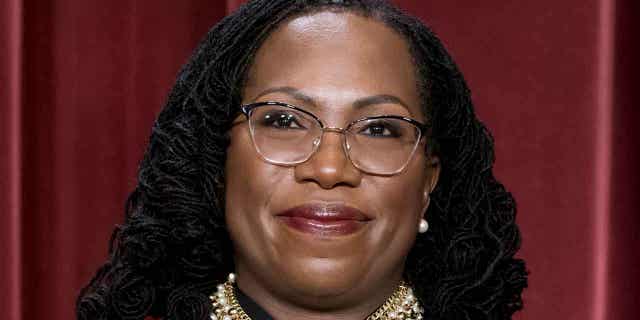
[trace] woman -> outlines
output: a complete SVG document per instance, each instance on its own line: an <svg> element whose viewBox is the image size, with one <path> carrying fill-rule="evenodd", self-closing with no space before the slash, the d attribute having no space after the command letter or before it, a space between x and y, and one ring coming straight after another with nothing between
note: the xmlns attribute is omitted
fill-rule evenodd
<svg viewBox="0 0 640 320"><path fill-rule="evenodd" d="M438 39L416 19L381 1L311 1L259 0L250 2L212 28L181 72L166 105L156 121L146 154L139 171L139 183L128 199L126 222L114 231L109 259L78 297L78 319L142 319L147 316L172 319L509 319L522 305L520 294L527 282L524 261L514 258L520 241L513 198L492 175L493 145L490 134L475 116L466 83Z"/></svg>

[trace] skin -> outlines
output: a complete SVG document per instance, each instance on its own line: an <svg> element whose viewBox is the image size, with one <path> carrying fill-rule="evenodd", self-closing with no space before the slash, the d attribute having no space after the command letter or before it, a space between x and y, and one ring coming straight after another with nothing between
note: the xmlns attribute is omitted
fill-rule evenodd
<svg viewBox="0 0 640 320"><path fill-rule="evenodd" d="M403 173L391 176L366 174L353 166L344 153L340 133L326 132L318 151L304 163L289 167L270 164L262 159L253 146L245 117L241 114L232 130L226 165L226 219L234 246L238 286L276 319L362 319L379 307L395 289L401 279L406 257L416 237L420 220L429 202L428 194L436 185L440 169L438 158L424 155L424 138ZM350 121L369 115L396 114L413 118L424 123L426 119L421 109L415 74L407 44L403 38L381 22L354 14L325 11L295 18L284 23L269 36L258 51L243 92L243 103L272 100L290 103L313 112L329 127L344 127ZM325 201L343 203L357 208L373 217L360 231L346 236L322 237L292 230L275 217L278 212L300 204ZM360 98L380 94L394 95L405 103L406 107L396 103L375 104L360 110L354 109L353 102ZM262 94L266 90L283 86L295 88L313 101L279 91Z"/></svg>

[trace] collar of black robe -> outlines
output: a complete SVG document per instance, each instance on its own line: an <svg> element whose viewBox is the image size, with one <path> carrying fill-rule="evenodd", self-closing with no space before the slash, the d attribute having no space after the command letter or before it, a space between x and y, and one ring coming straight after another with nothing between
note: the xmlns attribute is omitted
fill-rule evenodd
<svg viewBox="0 0 640 320"><path fill-rule="evenodd" d="M245 313L253 320L273 320L273 317L271 316L260 306L252 299L243 292L236 286L234 286L235 294L239 304Z"/></svg>

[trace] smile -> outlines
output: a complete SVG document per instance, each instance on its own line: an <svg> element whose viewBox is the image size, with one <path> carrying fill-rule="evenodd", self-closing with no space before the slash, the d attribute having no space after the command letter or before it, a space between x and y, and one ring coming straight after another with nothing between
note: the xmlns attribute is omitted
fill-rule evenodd
<svg viewBox="0 0 640 320"><path fill-rule="evenodd" d="M287 226L301 232L321 236L339 236L348 235L356 232L363 228L371 219L364 212L352 207L339 204L306 204L288 209L277 214L276 217Z"/></svg>

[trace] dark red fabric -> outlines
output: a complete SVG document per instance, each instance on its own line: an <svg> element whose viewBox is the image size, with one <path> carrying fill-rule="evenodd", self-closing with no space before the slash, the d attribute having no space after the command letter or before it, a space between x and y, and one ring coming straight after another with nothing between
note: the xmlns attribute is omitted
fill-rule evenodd
<svg viewBox="0 0 640 320"><path fill-rule="evenodd" d="M523 235L522 255L531 271L530 288L525 291L525 309L516 319L633 319L640 300L640 267L637 254L640 248L640 216L636 213L640 200L640 144L633 124L640 118L638 84L640 48L637 41L639 2L634 0L446 1L396 1L400 6L423 19L441 36L469 81L480 118L486 122L496 138L496 174L514 194L519 205L518 218ZM13 320L40 319L72 319L75 296L106 257L107 243L114 225L121 222L125 197L135 184L136 170L154 119L180 67L207 29L243 1L186 1L0 0L0 197L0 318Z"/></svg>
<svg viewBox="0 0 640 320"><path fill-rule="evenodd" d="M631 89L639 71L637 58L640 48L632 36L640 26L632 17L640 13L637 1L590 0L562 1L545 0L532 2L486 1L472 5L467 1L454 0L433 2L401 1L404 8L428 21L445 41L465 74L473 91L478 113L492 130L496 139L496 174L514 193L519 205L519 220L523 234L523 255L531 272L529 289L525 291L525 311L517 319L629 319L637 317L635 308L640 300L640 265L636 253L640 248L638 233L639 217L636 213L640 156L637 133L631 132L632 123L640 119L638 110L631 101L638 101L638 92Z"/></svg>
<svg viewBox="0 0 640 320"><path fill-rule="evenodd" d="M640 50L637 39L639 6L637 1L592 0L488 1L477 2L451 0L447 1L398 1L406 10L423 18L441 37L458 62L470 85L479 117L487 123L496 140L496 175L514 194L519 206L518 220L523 234L523 246L520 255L528 262L530 288L524 294L525 311L517 315L515 319L637 319L637 306L640 301L640 261L635 253L640 249L638 205L640 146L632 129L640 114L633 101L638 101L638 91L632 89L640 71L637 58Z"/></svg>
<svg viewBox="0 0 640 320"><path fill-rule="evenodd" d="M525 312L519 315L519 319L589 319L594 317L595 273L595 256L603 254L598 251L596 218L597 186L598 135L603 134L598 117L599 109L611 107L599 105L602 84L599 80L599 5L597 0L563 1L493 1L494 5L454 1L430 1L428 5L405 1L402 6L426 19L446 43L469 82L479 116L486 122L496 138L496 175L514 194L519 206L519 221L523 235L523 248L520 255L526 259L531 273L529 281L532 288L525 293Z"/></svg>
<svg viewBox="0 0 640 320"><path fill-rule="evenodd" d="M106 257L108 240L115 224L122 221L125 198L136 182L136 170L154 119L179 69L208 28L226 14L226 2L206 0L165 1L0 0L0 60L2 79L0 98L1 121L0 152L1 183L0 243L2 266L0 277L0 318L16 320L29 319L73 319L75 299L81 287L86 284Z"/></svg>
<svg viewBox="0 0 640 320"><path fill-rule="evenodd" d="M0 311L0 317L11 319L20 319L21 307L21 288L22 268L21 214L22 210L20 197L22 188L22 180L20 173L22 164L21 153L21 130L22 80L21 59L22 9L20 1L14 0L0 1L0 72L0 136Z"/></svg>
<svg viewBox="0 0 640 320"><path fill-rule="evenodd" d="M632 0L620 0L617 5L616 16L615 51L613 55L613 93L611 150L612 160L611 176L610 237L608 257L609 265L606 280L609 286L606 296L608 303L607 307L609 319L627 319L638 318L637 310L640 305L640 239L640 169L640 135L637 130L640 119L640 96L638 88L640 81L640 44L637 39L640 28L640 1Z"/></svg>

